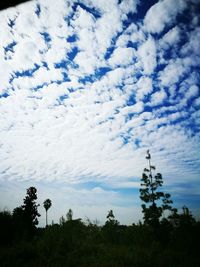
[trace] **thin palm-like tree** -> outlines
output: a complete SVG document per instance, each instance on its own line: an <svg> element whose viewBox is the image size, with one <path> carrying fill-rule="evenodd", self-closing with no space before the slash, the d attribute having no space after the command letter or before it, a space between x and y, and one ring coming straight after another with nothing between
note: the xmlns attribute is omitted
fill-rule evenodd
<svg viewBox="0 0 200 267"><path fill-rule="evenodd" d="M46 199L43 203L43 205L46 211L46 228L48 224L48 219L47 214L48 210L52 205L52 203L50 199Z"/></svg>

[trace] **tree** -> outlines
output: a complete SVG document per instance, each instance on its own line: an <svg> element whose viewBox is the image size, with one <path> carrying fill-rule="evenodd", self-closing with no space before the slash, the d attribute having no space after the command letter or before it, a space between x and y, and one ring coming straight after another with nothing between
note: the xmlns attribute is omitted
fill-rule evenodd
<svg viewBox="0 0 200 267"><path fill-rule="evenodd" d="M107 217L105 218L107 218L106 225L119 225L119 223L115 218L113 211L114 210L109 210L108 213Z"/></svg>
<svg viewBox="0 0 200 267"><path fill-rule="evenodd" d="M148 149L146 158L148 161L148 168L145 168L141 179L141 183L140 196L141 200L146 204L142 204L142 211L144 214L144 222L149 225L156 226L158 225L163 214L165 210L169 210L171 211L173 210L171 206L172 202L170 194L159 191L159 188L162 187L163 182L162 175L159 173L153 176L153 171L157 168L154 168L156 167L151 165L151 156L149 151Z"/></svg>
<svg viewBox="0 0 200 267"><path fill-rule="evenodd" d="M73 217L73 213L72 209L69 209L69 210L66 216L67 217L67 221L72 221Z"/></svg>
<svg viewBox="0 0 200 267"><path fill-rule="evenodd" d="M33 233L33 232L38 224L38 218L40 215L38 212L38 208L39 204L36 204L37 196L37 190L35 187L31 187L27 189L27 194L23 201L24 203L22 206L18 207L13 210L13 217L20 229L25 228L24 231L26 230L29 234Z"/></svg>
<svg viewBox="0 0 200 267"><path fill-rule="evenodd" d="M113 210L110 210L108 213L107 217L105 217L109 220L107 221L111 221L115 219L115 217L113 213Z"/></svg>
<svg viewBox="0 0 200 267"><path fill-rule="evenodd" d="M50 199L46 199L43 203L43 205L46 211L46 228L48 224L48 210L52 205L52 203Z"/></svg>

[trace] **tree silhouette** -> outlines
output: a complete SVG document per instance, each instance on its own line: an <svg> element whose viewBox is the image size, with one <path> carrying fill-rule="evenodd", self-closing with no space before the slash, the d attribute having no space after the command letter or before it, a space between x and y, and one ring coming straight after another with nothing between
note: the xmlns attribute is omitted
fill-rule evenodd
<svg viewBox="0 0 200 267"><path fill-rule="evenodd" d="M162 175L159 173L153 176L153 171L154 169L155 171L156 167L151 165L151 156L149 151L148 149L146 158L148 161L148 168L145 168L141 179L141 183L140 196L141 200L146 203L142 205L142 211L144 214L144 222L147 224L154 226L158 225L161 217L162 217L164 211L167 210L173 211L171 206L172 202L170 194L159 191L158 191L161 186L162 186L163 182Z"/></svg>
<svg viewBox="0 0 200 267"><path fill-rule="evenodd" d="M108 213L107 217L106 215L107 220L105 224L106 225L118 225L119 223L115 218L113 211L114 210L109 210Z"/></svg>
<svg viewBox="0 0 200 267"><path fill-rule="evenodd" d="M22 206L18 207L13 210L13 216L16 222L21 229L24 228L24 232L26 228L26 230L28 234L32 234L35 230L37 224L38 226L38 218L40 215L38 212L38 208L39 204L36 204L37 196L37 190L35 187L31 187L27 189L27 194L23 201L24 203Z"/></svg>
<svg viewBox="0 0 200 267"><path fill-rule="evenodd" d="M67 221L72 221L73 217L73 213L72 209L69 209L69 210L66 216L67 217Z"/></svg>
<svg viewBox="0 0 200 267"><path fill-rule="evenodd" d="M48 209L51 207L52 203L50 199L46 199L43 203L43 205L46 211L46 228L48 224L48 216L47 218Z"/></svg>
<svg viewBox="0 0 200 267"><path fill-rule="evenodd" d="M109 220L107 221L111 221L115 219L115 217L113 213L113 210L109 210L108 213L107 217L105 217Z"/></svg>

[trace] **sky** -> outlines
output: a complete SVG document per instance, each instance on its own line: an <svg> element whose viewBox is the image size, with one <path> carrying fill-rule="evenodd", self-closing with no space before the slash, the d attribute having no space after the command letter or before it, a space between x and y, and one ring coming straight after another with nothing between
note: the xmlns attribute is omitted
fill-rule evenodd
<svg viewBox="0 0 200 267"><path fill-rule="evenodd" d="M49 212L49 220L55 222L71 208L75 218L95 220L104 223L108 210L113 209L116 218L123 224L137 223L142 217L139 193L141 175L147 164L145 157L148 148L152 156L152 162L156 167L156 172L162 173L164 182L163 191L170 193L176 207L180 210L186 204L195 216L200 217L200 55L200 0L194 0L124 0L120 1L114 0L35 0L0 11L0 210L11 210L22 203L28 187L35 186L37 190L41 225L45 222L45 211L41 204L47 198L52 199L52 206Z"/></svg>

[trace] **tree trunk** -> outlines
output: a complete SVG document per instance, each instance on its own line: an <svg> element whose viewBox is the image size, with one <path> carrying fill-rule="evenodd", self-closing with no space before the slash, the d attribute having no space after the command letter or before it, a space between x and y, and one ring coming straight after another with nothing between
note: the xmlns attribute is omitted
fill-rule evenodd
<svg viewBox="0 0 200 267"><path fill-rule="evenodd" d="M47 209L46 212L46 228L48 226L47 213Z"/></svg>

